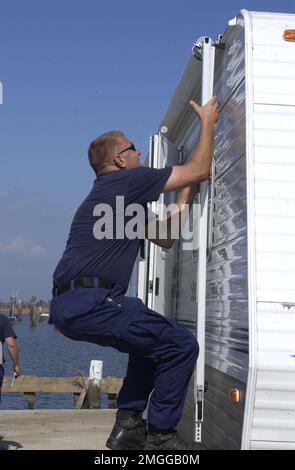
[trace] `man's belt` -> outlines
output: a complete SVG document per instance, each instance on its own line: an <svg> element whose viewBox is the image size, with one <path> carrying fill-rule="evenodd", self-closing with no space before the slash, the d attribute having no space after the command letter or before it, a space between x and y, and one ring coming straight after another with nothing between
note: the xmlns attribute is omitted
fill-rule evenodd
<svg viewBox="0 0 295 470"><path fill-rule="evenodd" d="M80 278L77 278L61 286L57 287L53 287L52 292L53 297L59 296L60 295L70 290L72 290L82 288L110 288L112 284L108 281L90 277L84 277Z"/></svg>

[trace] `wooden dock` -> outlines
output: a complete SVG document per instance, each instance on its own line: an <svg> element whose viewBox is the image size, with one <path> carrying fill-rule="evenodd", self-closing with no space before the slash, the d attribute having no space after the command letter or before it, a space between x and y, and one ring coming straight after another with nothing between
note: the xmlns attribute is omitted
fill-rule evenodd
<svg viewBox="0 0 295 470"><path fill-rule="evenodd" d="M114 377L110 377L102 378L97 385L93 384L86 376L72 377L52 377L30 376L21 376L14 381L9 377L4 377L2 393L23 393L28 405L28 409L33 409L35 401L36 393L72 393L74 397L74 402L75 408L100 408L100 404L101 394L106 394L108 401L108 408L116 408L116 397L122 385L123 379Z"/></svg>
<svg viewBox="0 0 295 470"><path fill-rule="evenodd" d="M0 410L0 450L14 450L18 449L29 450L102 450L106 449L105 444L115 421L116 405L116 397L122 385L122 379L114 377L103 378L97 383L93 383L87 376L71 377L55 377L21 376L14 381L9 377L5 377L3 382L2 393L22 393L27 401L29 410ZM74 409L42 410L34 410L35 396L39 393L72 393L74 398L73 403ZM101 394L106 394L108 401L108 409L100 409Z"/></svg>
<svg viewBox="0 0 295 470"><path fill-rule="evenodd" d="M106 450L105 443L110 433L114 423L116 410L103 409L97 410L75 410L24 410L0 411L0 450Z"/></svg>

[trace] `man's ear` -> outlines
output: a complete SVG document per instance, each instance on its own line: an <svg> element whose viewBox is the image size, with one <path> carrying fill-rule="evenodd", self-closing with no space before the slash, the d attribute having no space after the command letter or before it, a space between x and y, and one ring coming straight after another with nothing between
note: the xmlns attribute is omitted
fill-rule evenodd
<svg viewBox="0 0 295 470"><path fill-rule="evenodd" d="M127 162L126 164L126 159L120 155L118 155L114 158L114 162L116 166L123 169L124 168L126 168Z"/></svg>

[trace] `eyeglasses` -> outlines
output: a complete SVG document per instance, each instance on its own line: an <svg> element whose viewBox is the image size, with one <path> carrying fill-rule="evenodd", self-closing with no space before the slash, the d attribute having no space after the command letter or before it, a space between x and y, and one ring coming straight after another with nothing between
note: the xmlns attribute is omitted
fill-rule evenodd
<svg viewBox="0 0 295 470"><path fill-rule="evenodd" d="M136 148L134 144L132 142L129 147L121 151L118 155L119 155L128 150L131 150L136 151Z"/></svg>

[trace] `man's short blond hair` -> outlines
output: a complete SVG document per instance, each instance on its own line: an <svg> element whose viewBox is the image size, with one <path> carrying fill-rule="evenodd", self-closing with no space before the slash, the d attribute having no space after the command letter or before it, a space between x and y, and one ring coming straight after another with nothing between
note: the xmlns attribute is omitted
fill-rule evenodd
<svg viewBox="0 0 295 470"><path fill-rule="evenodd" d="M88 149L88 154L89 162L91 166L96 174L112 163L115 151L120 142L120 138L124 137L124 133L120 131L110 131L93 140L90 145Z"/></svg>

